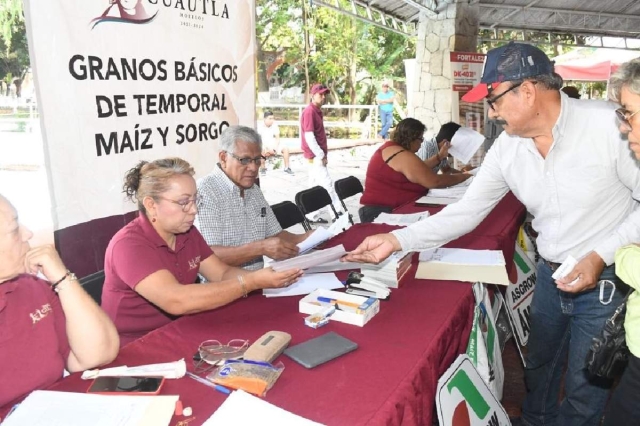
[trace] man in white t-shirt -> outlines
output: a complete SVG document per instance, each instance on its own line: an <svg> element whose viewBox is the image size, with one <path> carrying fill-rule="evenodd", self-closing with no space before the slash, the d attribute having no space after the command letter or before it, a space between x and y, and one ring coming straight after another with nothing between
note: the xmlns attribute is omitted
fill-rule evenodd
<svg viewBox="0 0 640 426"><path fill-rule="evenodd" d="M257 130L262 139L262 145L263 149L262 154L266 158L280 154L283 154L284 164L284 173L293 174L289 164L289 149L285 146L280 148L279 144L280 140L279 133L279 128L275 121L273 112L269 111L264 111L264 122L258 123ZM263 160L260 171L262 175L266 175L266 168L265 161Z"/></svg>

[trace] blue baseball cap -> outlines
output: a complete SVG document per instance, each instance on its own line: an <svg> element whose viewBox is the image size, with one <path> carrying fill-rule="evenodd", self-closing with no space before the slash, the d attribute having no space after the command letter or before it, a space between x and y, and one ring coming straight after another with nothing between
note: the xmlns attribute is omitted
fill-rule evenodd
<svg viewBox="0 0 640 426"><path fill-rule="evenodd" d="M509 44L490 50L487 54L481 79L481 83L477 85L463 96L462 100L466 102L476 102L487 97L490 91L490 86L495 83L500 83L506 81L515 81L546 74L550 74L554 72L554 67L553 63L543 51L532 45L524 43L509 42Z"/></svg>

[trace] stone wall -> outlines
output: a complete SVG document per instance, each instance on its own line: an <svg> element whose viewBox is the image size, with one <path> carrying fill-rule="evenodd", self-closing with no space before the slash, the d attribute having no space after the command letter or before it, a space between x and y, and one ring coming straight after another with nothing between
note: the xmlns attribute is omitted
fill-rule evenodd
<svg viewBox="0 0 640 426"><path fill-rule="evenodd" d="M451 51L475 52L477 44L478 20L478 6L470 5L466 2L447 3L444 10L440 11L436 17L431 18L423 14L418 26L418 39L416 49L416 71L414 85L413 102L413 110L410 115L422 121L427 127L429 133L436 133L442 124L451 121L458 121L457 112L457 93L451 91L452 83L449 56Z"/></svg>

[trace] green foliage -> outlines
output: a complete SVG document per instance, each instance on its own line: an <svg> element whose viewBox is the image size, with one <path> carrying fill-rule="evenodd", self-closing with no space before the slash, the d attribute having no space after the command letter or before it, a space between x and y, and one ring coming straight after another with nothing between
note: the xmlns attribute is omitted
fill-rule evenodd
<svg viewBox="0 0 640 426"><path fill-rule="evenodd" d="M0 79L5 81L7 84L11 84L15 78L21 79L28 68L30 64L28 46L24 21L14 26L11 36L12 43L8 46L6 40L0 36Z"/></svg>
<svg viewBox="0 0 640 426"><path fill-rule="evenodd" d="M310 85L316 82L324 82L331 90L331 102L343 104L373 103L378 83L384 78L390 78L396 81L404 81L404 59L415 57L415 39L403 36L342 14L329 8L314 6L311 11L307 26L310 42L310 54L308 59ZM304 66L306 58L303 33L302 6L302 0L257 0L257 18L256 33L259 47L269 50L285 49L285 64L276 71L286 87L299 86L306 90ZM339 0L346 6L347 1Z"/></svg>
<svg viewBox="0 0 640 426"><path fill-rule="evenodd" d="M22 6L22 0L2 0L0 3L0 40L4 45L5 49L10 49L15 27L20 24L24 24L24 20Z"/></svg>

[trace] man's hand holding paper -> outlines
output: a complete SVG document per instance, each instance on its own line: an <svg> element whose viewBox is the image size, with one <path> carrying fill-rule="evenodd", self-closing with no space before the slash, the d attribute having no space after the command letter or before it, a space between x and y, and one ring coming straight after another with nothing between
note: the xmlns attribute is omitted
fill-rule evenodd
<svg viewBox="0 0 640 426"><path fill-rule="evenodd" d="M277 236L272 236L274 237L267 238L262 241L263 249L264 254L272 259L279 260L287 259L293 257L297 255L299 250L296 244L292 242L287 241Z"/></svg>
<svg viewBox="0 0 640 426"><path fill-rule="evenodd" d="M579 293L594 288L598 282L598 278L601 274L605 266L605 264L601 257L595 252L591 252L579 261L570 273L561 278L557 279L556 283L559 290L570 293Z"/></svg>

